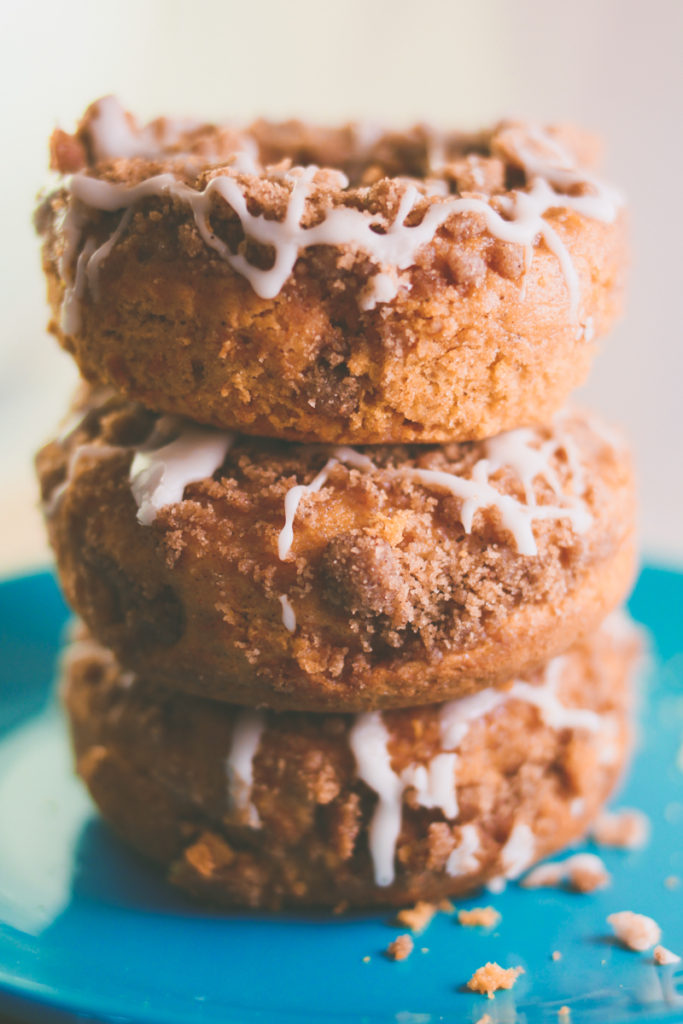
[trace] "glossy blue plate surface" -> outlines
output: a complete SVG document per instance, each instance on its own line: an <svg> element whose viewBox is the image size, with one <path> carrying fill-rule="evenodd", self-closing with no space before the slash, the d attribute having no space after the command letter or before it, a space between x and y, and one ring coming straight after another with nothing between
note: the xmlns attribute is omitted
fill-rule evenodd
<svg viewBox="0 0 683 1024"><path fill-rule="evenodd" d="M160 1024L215 1022L223 1024L307 1024L475 1022L487 1011L495 1024L670 1022L683 1020L683 969L655 966L650 955L624 951L609 940L605 918L611 912L629 908L653 916L662 927L664 945L683 954L683 775L679 752L683 739L683 574L651 568L644 571L631 603L631 612L651 630L654 656L646 691L639 748L631 775L616 804L641 807L649 812L654 832L645 851L600 851L613 875L611 888L585 897L552 890L525 891L513 884L500 896L483 895L460 906L494 903L503 916L494 932L460 927L453 918L440 914L417 941L414 954L401 964L387 961L380 953L398 932L386 914L362 914L340 918L211 913L193 907L165 886L152 869L127 852L95 816L85 792L73 776L63 724L53 698L54 663L67 614L52 577L46 574L0 583L0 1009L45 1021L47 1011ZM491 1000L461 991L462 984L487 960L526 968L514 989ZM669 889L663 882L670 875L681 876L681 889ZM571 1018L557 1016L559 1007L570 1006ZM551 959L553 949L563 953L559 962Z"/></svg>

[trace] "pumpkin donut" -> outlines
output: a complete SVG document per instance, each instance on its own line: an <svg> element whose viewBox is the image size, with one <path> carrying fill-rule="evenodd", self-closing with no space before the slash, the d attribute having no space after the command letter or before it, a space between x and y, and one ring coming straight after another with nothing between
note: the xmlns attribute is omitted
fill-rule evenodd
<svg viewBox="0 0 683 1024"><path fill-rule="evenodd" d="M309 442L361 444L470 440L549 420L588 373L598 340L611 327L621 303L625 218L620 196L581 165L592 158L590 141L575 131L508 122L478 134L440 133L421 127L402 133L372 133L356 125L333 129L259 122L244 129L159 120L141 128L110 96L88 108L74 136L57 131L52 140L53 165L62 179L42 201L37 215L52 314L51 328L91 383L109 385L148 407L243 433Z"/></svg>

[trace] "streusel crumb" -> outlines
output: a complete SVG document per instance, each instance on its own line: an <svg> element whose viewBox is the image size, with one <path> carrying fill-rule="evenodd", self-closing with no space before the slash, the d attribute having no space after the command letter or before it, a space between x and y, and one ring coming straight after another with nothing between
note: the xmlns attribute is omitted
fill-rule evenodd
<svg viewBox="0 0 683 1024"><path fill-rule="evenodd" d="M643 952L649 949L658 942L661 936L661 930L658 924L650 917L629 911L622 911L608 916L607 921L612 927L617 938L626 947L635 951Z"/></svg>
<svg viewBox="0 0 683 1024"><path fill-rule="evenodd" d="M495 927L501 921L501 914L492 906L472 908L471 910L462 910L458 912L458 920L461 925L468 926L479 926L487 928Z"/></svg>
<svg viewBox="0 0 683 1024"><path fill-rule="evenodd" d="M425 930L433 918L437 909L434 904L424 901L419 901L411 908L407 908L400 911L397 915L397 919L398 923L407 927L414 933L419 933Z"/></svg>
<svg viewBox="0 0 683 1024"><path fill-rule="evenodd" d="M653 957L656 964L661 965L670 965L678 963L681 961L681 957L661 945L656 945L653 951Z"/></svg>
<svg viewBox="0 0 683 1024"><path fill-rule="evenodd" d="M636 809L625 808L615 812L603 812L597 819L592 831L593 838L599 845L629 849L638 849L647 843L650 832L650 825L649 818L642 812Z"/></svg>
<svg viewBox="0 0 683 1024"><path fill-rule="evenodd" d="M495 962L488 962L483 966L477 969L467 983L467 987L472 991L487 995L488 999L493 999L496 991L502 989L508 990L512 988L520 975L524 973L523 967L503 968Z"/></svg>
<svg viewBox="0 0 683 1024"><path fill-rule="evenodd" d="M606 887L610 883L611 877L602 860L594 854L583 853L574 855L564 860L541 865L530 872L521 884L526 888L557 887L564 885L573 890L585 893Z"/></svg>
<svg viewBox="0 0 683 1024"><path fill-rule="evenodd" d="M414 948L414 944L413 940L409 934L406 933L398 936L387 948L386 954L389 958L395 961L401 961L406 959L412 952Z"/></svg>

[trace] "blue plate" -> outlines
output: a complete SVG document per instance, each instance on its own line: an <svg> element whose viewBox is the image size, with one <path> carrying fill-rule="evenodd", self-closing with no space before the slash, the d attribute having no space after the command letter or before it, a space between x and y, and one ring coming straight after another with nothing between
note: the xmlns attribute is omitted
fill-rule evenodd
<svg viewBox="0 0 683 1024"><path fill-rule="evenodd" d="M475 1022L487 1011L495 1024L670 1022L683 1020L683 969L656 966L650 955L622 950L609 939L605 919L610 912L629 908L653 916L663 928L663 944L683 954L683 891L665 887L666 876L683 875L683 774L676 761L683 738L683 575L651 567L643 572L631 604L632 613L653 631L654 660L635 767L619 802L647 809L653 824L652 842L643 852L601 851L614 878L610 889L587 896L510 886L501 896L482 898L497 905L503 919L494 932L462 927L442 913L417 940L414 954L402 963L387 962L381 952L398 932L389 915L373 913L342 917L210 913L192 906L165 886L153 870L125 850L94 814L86 794L73 776L63 723L53 697L54 662L67 613L52 577L46 573L0 584L1 687L0 692L0 1010L34 1020L79 1014L102 1020L187 1024L215 1022L222 1024L307 1024ZM462 990L463 983L488 959L526 969L513 990L490 1001ZM571 1007L571 1018L557 1015L561 1006ZM460 905L482 905L481 896Z"/></svg>

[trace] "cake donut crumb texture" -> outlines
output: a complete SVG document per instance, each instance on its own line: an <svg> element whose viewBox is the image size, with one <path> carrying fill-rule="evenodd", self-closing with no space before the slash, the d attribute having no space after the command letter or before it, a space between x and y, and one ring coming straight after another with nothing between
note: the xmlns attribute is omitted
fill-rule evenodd
<svg viewBox="0 0 683 1024"><path fill-rule="evenodd" d="M630 675L638 643L607 631L600 632L535 673L499 689L439 705L352 715L258 712L170 691L122 671L112 654L87 637L71 648L65 660L63 690L80 772L105 817L126 841L163 866L171 881L210 903L267 907L286 905L402 905L464 894L495 878L516 878L534 862L584 834L619 777L629 746Z"/></svg>
<svg viewBox="0 0 683 1024"><path fill-rule="evenodd" d="M625 220L621 196L582 165L592 147L577 131L507 122L477 134L441 133L423 126L402 133L369 132L358 125L326 130L300 124L192 125L163 119L140 128L111 96L91 105L73 136L58 130L52 139L52 163L61 180L43 199L36 215L52 312L51 328L91 382L111 386L154 409L247 433L293 440L349 443L418 442L474 439L549 419L587 374L598 338L610 328L621 305Z"/></svg>
<svg viewBox="0 0 683 1024"><path fill-rule="evenodd" d="M355 711L448 699L535 667L588 632L625 596L633 571L633 493L629 457L618 438L595 419L570 413L550 427L515 431L484 442L433 446L354 448L296 445L232 435L155 415L114 395L86 393L60 436L39 454L38 465L48 529L68 601L102 643L113 648L126 667L165 684L241 704L297 710Z"/></svg>

